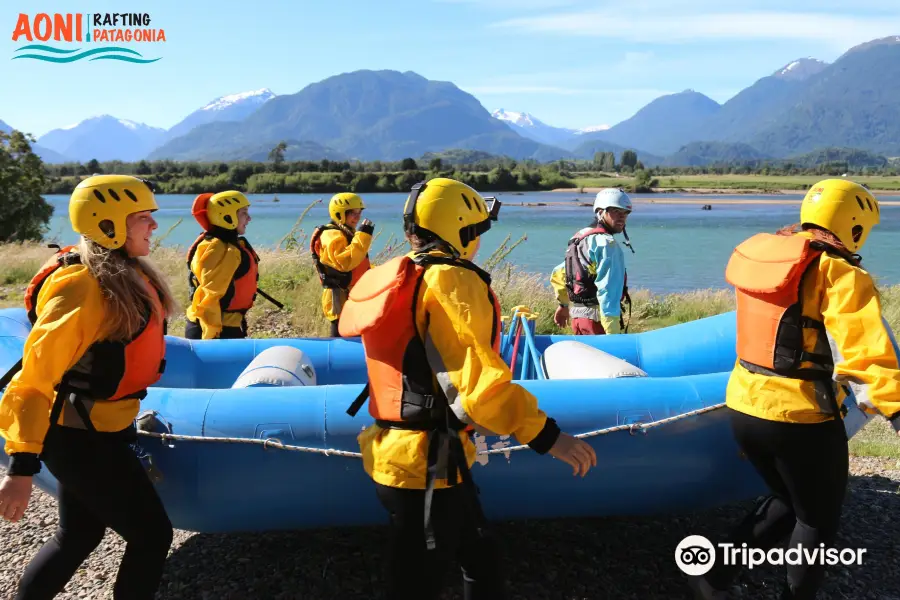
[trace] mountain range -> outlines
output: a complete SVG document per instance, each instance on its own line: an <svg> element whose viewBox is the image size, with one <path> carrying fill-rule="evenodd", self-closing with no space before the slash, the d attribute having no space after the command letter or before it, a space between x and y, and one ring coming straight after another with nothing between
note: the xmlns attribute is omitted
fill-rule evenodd
<svg viewBox="0 0 900 600"><path fill-rule="evenodd" d="M329 77L292 94L276 95L269 88L233 94L212 100L167 130L107 115L92 117L72 126L52 130L37 139L36 151L47 162L103 160L266 160L271 147L284 140L287 160L396 160L456 149L541 161L593 157L596 152L635 150L644 165L697 165L734 161L754 161L829 154L809 154L829 147L853 148L867 155L900 156L900 36L890 36L853 47L831 64L808 57L790 61L721 104L691 89L657 98L620 123L577 129L554 127L529 114L500 108L490 113L476 98L450 82L430 80L412 72L362 70Z"/></svg>

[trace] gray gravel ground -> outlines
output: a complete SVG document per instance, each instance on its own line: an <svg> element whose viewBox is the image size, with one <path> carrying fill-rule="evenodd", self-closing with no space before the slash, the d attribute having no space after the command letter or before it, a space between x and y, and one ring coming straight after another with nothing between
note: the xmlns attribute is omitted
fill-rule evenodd
<svg viewBox="0 0 900 600"><path fill-rule="evenodd" d="M608 518L500 524L495 527L506 548L513 598L533 600L656 599L688 598L683 577L674 562L674 548L685 535L704 534L713 538L746 512L748 503L700 513L662 518ZM381 578L383 528L367 528L246 535L207 535L178 531L157 598L170 600L271 599L351 599L376 598ZM851 480L838 547L868 549L862 566L833 567L820 597L827 599L900 600L900 461L874 458L851 458ZM57 521L56 502L37 490L24 520L14 525L0 519L0 599L12 599L23 568L54 530ZM109 598L124 545L116 534L110 532L73 579L59 599ZM732 591L735 598L758 600L776 599L784 570L763 566L745 573ZM454 571L442 600L461 599L461 586Z"/></svg>

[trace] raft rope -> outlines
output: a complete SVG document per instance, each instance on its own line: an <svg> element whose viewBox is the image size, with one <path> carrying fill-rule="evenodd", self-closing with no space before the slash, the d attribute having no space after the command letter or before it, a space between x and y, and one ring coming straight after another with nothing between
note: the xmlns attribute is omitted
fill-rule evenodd
<svg viewBox="0 0 900 600"><path fill-rule="evenodd" d="M285 444L274 438L261 439L253 438L215 437L184 435L146 431L139 426L137 431L139 435L161 439L163 443L174 441L186 441L216 443L231 443L261 445L265 448L269 448L352 458L362 458L362 453L333 449L315 448ZM725 407L725 403L718 404L647 423L624 424L574 435L573 437L581 439L595 437L619 431L628 431L632 435L639 431L646 434L647 430L697 415L713 411ZM504 454L513 451L529 449L527 444L476 452L480 455ZM163 418L153 410L153 417Z"/></svg>

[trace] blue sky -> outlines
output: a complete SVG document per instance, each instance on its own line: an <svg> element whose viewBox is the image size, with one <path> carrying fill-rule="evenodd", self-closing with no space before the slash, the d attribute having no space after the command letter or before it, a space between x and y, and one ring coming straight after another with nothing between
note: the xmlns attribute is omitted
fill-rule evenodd
<svg viewBox="0 0 900 600"><path fill-rule="evenodd" d="M831 63L849 48L864 41L900 33L900 0L727 0L598 0L391 0L379 3L360 0L307 0L256 2L229 0L158 0L129 3L129 10L150 12L153 27L166 29L167 43L130 45L148 57L163 56L161 61L145 65L105 61L58 64L12 59L20 43L10 40L19 12L116 12L123 3L99 0L95 2L6 0L0 10L3 33L0 51L0 120L38 135L101 113L167 128L218 96L262 88L281 94L293 94L309 84L339 73L363 69L412 70L429 79L450 81L477 97L487 110L499 108L529 112L549 124L574 128L617 123L662 94L693 89L721 102L796 58L811 56Z"/></svg>

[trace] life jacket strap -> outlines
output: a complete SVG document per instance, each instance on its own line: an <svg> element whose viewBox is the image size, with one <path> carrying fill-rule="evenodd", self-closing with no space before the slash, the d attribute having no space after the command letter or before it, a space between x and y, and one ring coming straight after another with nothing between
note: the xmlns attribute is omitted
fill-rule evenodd
<svg viewBox="0 0 900 600"><path fill-rule="evenodd" d="M366 402L370 393L370 385L368 381L360 393L354 400L346 412L350 417L355 417L358 412Z"/></svg>
<svg viewBox="0 0 900 600"><path fill-rule="evenodd" d="M459 477L464 487L466 506L472 517L478 538L483 538L486 520L478 497L479 491L472 478L467 462L464 448L459 436L446 430L437 429L428 432L428 458L424 506L424 527L427 550L436 549L436 538L432 518L433 495L435 490L440 453L446 453L448 480L449 485L456 485Z"/></svg>

